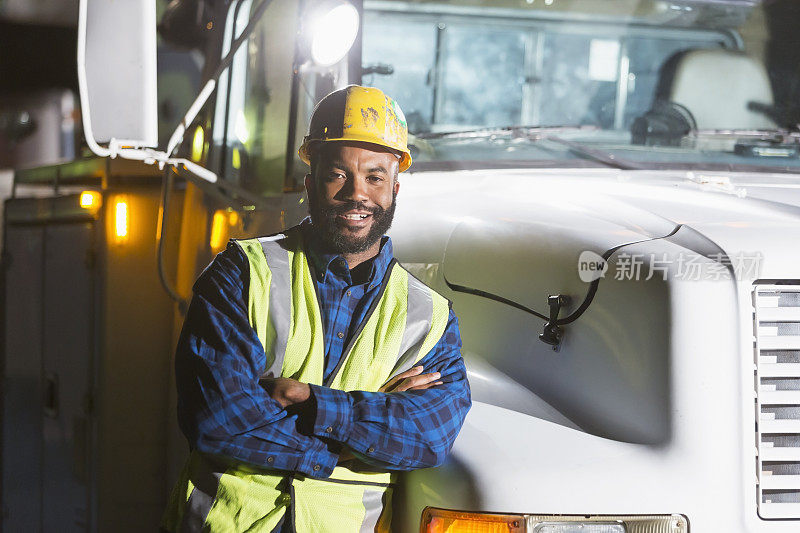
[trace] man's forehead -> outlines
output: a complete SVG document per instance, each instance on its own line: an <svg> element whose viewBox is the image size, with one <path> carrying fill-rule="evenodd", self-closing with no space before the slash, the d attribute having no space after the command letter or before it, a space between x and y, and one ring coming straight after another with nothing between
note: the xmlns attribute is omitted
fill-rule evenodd
<svg viewBox="0 0 800 533"><path fill-rule="evenodd" d="M394 162L399 162L401 155L396 153L395 151L379 145L364 142L346 141L334 141L323 143L318 149L318 154L321 160L329 162L336 162L343 163L352 158L370 161L382 161L388 164Z"/></svg>

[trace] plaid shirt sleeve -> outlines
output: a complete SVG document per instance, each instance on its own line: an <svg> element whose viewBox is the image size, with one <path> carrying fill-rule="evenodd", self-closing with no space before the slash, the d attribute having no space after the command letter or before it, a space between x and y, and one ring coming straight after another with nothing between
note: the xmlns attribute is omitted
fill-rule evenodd
<svg viewBox="0 0 800 533"><path fill-rule="evenodd" d="M257 383L267 360L262 345L250 324L246 309L249 266L238 245L231 243L205 270L198 279L176 351L176 373L179 423L192 448L202 452L221 455L258 466L298 472L319 477L329 477L338 459L338 451L329 449L327 442L310 435L304 435L297 429L302 413L283 408Z"/></svg>
<svg viewBox="0 0 800 533"><path fill-rule="evenodd" d="M441 465L453 444L471 404L470 392L463 360L460 352L461 342L457 319L451 309L445 333L433 349L420 360L424 373L440 372L443 384L423 390L388 393L356 391L351 392L311 385L316 404L316 411L312 432L323 439L331 439L350 448L359 459L381 469L402 471Z"/></svg>

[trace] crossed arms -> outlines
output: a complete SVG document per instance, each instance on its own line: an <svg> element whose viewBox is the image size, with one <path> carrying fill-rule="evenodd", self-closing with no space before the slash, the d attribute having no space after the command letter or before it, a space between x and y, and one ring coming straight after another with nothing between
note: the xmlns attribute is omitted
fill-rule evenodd
<svg viewBox="0 0 800 533"><path fill-rule="evenodd" d="M425 376L391 382L381 392L345 391L287 380L258 383L267 358L249 322L246 307L249 274L246 260L234 244L214 260L198 279L176 353L179 422L192 447L202 452L222 455L251 464L319 477L328 477L336 464L352 457L383 470L408 470L441 464L452 445L470 406L469 388L461 354L457 319L451 312L443 339L418 362L426 374L439 373L434 382L425 382Z"/></svg>

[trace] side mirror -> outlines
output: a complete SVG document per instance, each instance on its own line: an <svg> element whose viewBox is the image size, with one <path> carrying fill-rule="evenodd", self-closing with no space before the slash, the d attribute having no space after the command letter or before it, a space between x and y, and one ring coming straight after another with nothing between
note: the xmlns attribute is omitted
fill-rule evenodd
<svg viewBox="0 0 800 533"><path fill-rule="evenodd" d="M80 0L78 35L78 74L84 130L87 142L92 151L101 156L114 155L119 147L156 147L158 143L157 120L156 0L131 0L119 1L97 0ZM100 142L109 144L109 149L98 146Z"/></svg>

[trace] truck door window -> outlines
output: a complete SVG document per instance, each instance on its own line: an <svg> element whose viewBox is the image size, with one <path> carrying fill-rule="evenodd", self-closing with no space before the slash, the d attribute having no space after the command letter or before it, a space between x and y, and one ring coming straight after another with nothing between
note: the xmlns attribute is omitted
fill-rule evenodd
<svg viewBox="0 0 800 533"><path fill-rule="evenodd" d="M228 134L231 128L227 123L229 116L229 109L232 103L241 105L241 76L240 72L244 66L246 47L242 46L237 52L229 69L223 72L218 80L217 93L212 131L213 149L209 159L210 169L217 172L224 178L231 178L228 171L229 153ZM248 21L248 7L252 0L241 0L236 2L232 2L228 10L220 56L224 57L229 53L232 43L241 33Z"/></svg>
<svg viewBox="0 0 800 533"><path fill-rule="evenodd" d="M297 20L296 4L290 2L273 2L260 19L248 40L237 52L230 69L220 77L214 121L213 139L218 148L215 164L222 177L254 193L268 195L282 192L284 178L294 46ZM259 5L251 0L241 0L231 6L222 57L227 54L235 31L237 37L249 22L253 10Z"/></svg>

